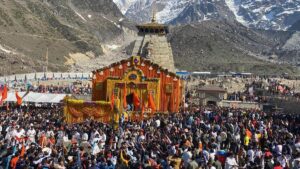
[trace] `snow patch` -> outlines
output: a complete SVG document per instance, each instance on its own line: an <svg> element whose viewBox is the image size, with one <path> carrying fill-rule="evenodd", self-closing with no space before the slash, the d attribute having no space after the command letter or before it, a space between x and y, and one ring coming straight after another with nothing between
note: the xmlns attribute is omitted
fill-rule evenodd
<svg viewBox="0 0 300 169"><path fill-rule="evenodd" d="M185 4L189 2L185 0L174 0L172 1L168 1L164 9L156 14L158 21L162 23L167 23L174 19L175 18L184 10L186 5Z"/></svg>
<svg viewBox="0 0 300 169"><path fill-rule="evenodd" d="M113 44L111 45L106 45L107 48L111 50L115 50L119 48L121 46Z"/></svg>
<svg viewBox="0 0 300 169"><path fill-rule="evenodd" d="M118 7L123 15L125 15L130 6L131 6L137 2L139 0L113 0L113 1Z"/></svg>
<svg viewBox="0 0 300 169"><path fill-rule="evenodd" d="M293 10L285 11L277 15L278 16L284 15L288 15L293 14L297 12L300 12L300 9L296 10Z"/></svg>
<svg viewBox="0 0 300 169"><path fill-rule="evenodd" d="M87 21L81 14L74 10L74 11L76 14L77 15L83 20L86 22Z"/></svg>
<svg viewBox="0 0 300 169"><path fill-rule="evenodd" d="M121 28L121 26L115 22L107 18L103 15L102 16L102 17L112 23L119 28Z"/></svg>
<svg viewBox="0 0 300 169"><path fill-rule="evenodd" d="M13 53L13 52L5 48L1 45L0 46L0 50L4 52L9 54Z"/></svg>
<svg viewBox="0 0 300 169"><path fill-rule="evenodd" d="M225 0L226 5L228 6L230 10L234 13L235 16L237 21L246 26L250 25L244 20L244 18L242 16L238 15L239 10L240 0Z"/></svg>

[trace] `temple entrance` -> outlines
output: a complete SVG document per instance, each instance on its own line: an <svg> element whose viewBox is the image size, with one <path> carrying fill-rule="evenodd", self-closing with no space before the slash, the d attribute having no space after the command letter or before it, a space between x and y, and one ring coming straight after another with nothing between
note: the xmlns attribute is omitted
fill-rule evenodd
<svg viewBox="0 0 300 169"><path fill-rule="evenodd" d="M130 111L134 111L133 97L133 93L129 94L126 96L127 110Z"/></svg>
<svg viewBox="0 0 300 169"><path fill-rule="evenodd" d="M210 106L217 106L217 102L215 101L207 101L207 105Z"/></svg>

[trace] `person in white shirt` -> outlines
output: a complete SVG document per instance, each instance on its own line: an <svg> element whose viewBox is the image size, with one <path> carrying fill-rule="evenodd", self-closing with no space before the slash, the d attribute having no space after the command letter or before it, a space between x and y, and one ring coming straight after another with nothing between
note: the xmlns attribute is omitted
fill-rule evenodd
<svg viewBox="0 0 300 169"><path fill-rule="evenodd" d="M235 159L233 154L231 153L227 154L230 155L226 158L225 165L225 169L238 169L238 165L236 159Z"/></svg>
<svg viewBox="0 0 300 169"><path fill-rule="evenodd" d="M46 133L46 137L49 138L52 136L54 136L54 132L51 130L47 129Z"/></svg>
<svg viewBox="0 0 300 169"><path fill-rule="evenodd" d="M18 138L24 138L25 136L25 130L19 127L18 127L16 131L15 130L15 135L14 136Z"/></svg>
<svg viewBox="0 0 300 169"><path fill-rule="evenodd" d="M249 161L254 162L255 153L251 147L247 152L247 154Z"/></svg>
<svg viewBox="0 0 300 169"><path fill-rule="evenodd" d="M105 145L106 139L106 134L101 130L100 129L99 138L99 144L100 142L99 146L100 144L100 149L103 149Z"/></svg>
<svg viewBox="0 0 300 169"><path fill-rule="evenodd" d="M91 142L98 133L99 135L99 132L95 129L94 128L90 136L90 140Z"/></svg>
<svg viewBox="0 0 300 169"><path fill-rule="evenodd" d="M279 145L276 145L275 150L277 155L281 155L282 154L282 150L283 146L281 144L277 144Z"/></svg>
<svg viewBox="0 0 300 169"><path fill-rule="evenodd" d="M255 158L257 158L261 159L262 157L262 153L261 149L257 148L255 148Z"/></svg>
<svg viewBox="0 0 300 169"><path fill-rule="evenodd" d="M0 122L0 137L2 134L2 124Z"/></svg>
<svg viewBox="0 0 300 169"><path fill-rule="evenodd" d="M92 150L92 154L95 155L99 153L101 151L98 145L98 144L100 140L98 133L93 139L91 142Z"/></svg>
<svg viewBox="0 0 300 169"><path fill-rule="evenodd" d="M158 118L155 122L157 128L161 126L160 125L161 123L159 119Z"/></svg>
<svg viewBox="0 0 300 169"><path fill-rule="evenodd" d="M28 139L28 143L30 144L31 143L35 143L36 130L35 132L35 130L31 125L30 128L27 132L26 135L27 133Z"/></svg>

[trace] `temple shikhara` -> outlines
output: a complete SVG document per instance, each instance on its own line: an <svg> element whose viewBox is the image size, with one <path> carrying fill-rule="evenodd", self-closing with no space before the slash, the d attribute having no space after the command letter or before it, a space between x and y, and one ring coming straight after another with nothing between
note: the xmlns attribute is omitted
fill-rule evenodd
<svg viewBox="0 0 300 169"><path fill-rule="evenodd" d="M154 16L152 22L144 25L138 25L139 35L132 52L132 56L127 59L112 64L106 67L93 71L93 88L92 101L88 101L71 99L65 99L65 115L68 122L81 122L88 118L91 118L99 121L108 122L113 121L117 124L122 116L134 120L141 120L146 117L150 117L156 113L166 113L164 112L174 113L178 112L181 105L182 105L183 83L175 73L175 67L171 47L167 40L166 35L168 32L168 26L157 23Z"/></svg>
<svg viewBox="0 0 300 169"><path fill-rule="evenodd" d="M167 37L166 36L169 32L168 26L161 24L157 23L155 18L154 14L151 23L149 23L141 25L137 25L138 31L139 29L138 36L138 37L136 41L132 52L132 56L140 56L160 65L162 67L167 69L171 72L175 72L175 69L173 55L170 43L167 41Z"/></svg>

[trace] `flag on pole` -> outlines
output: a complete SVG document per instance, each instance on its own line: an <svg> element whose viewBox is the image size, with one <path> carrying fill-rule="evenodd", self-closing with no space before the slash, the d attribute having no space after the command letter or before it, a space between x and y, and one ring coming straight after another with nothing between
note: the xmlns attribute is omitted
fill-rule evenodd
<svg viewBox="0 0 300 169"><path fill-rule="evenodd" d="M17 101L17 105L19 105L19 107L22 103L22 97L18 95L20 94L16 91L15 93Z"/></svg>
<svg viewBox="0 0 300 169"><path fill-rule="evenodd" d="M7 99L8 91L7 86L5 85L2 92L2 97L0 103L2 103Z"/></svg>

